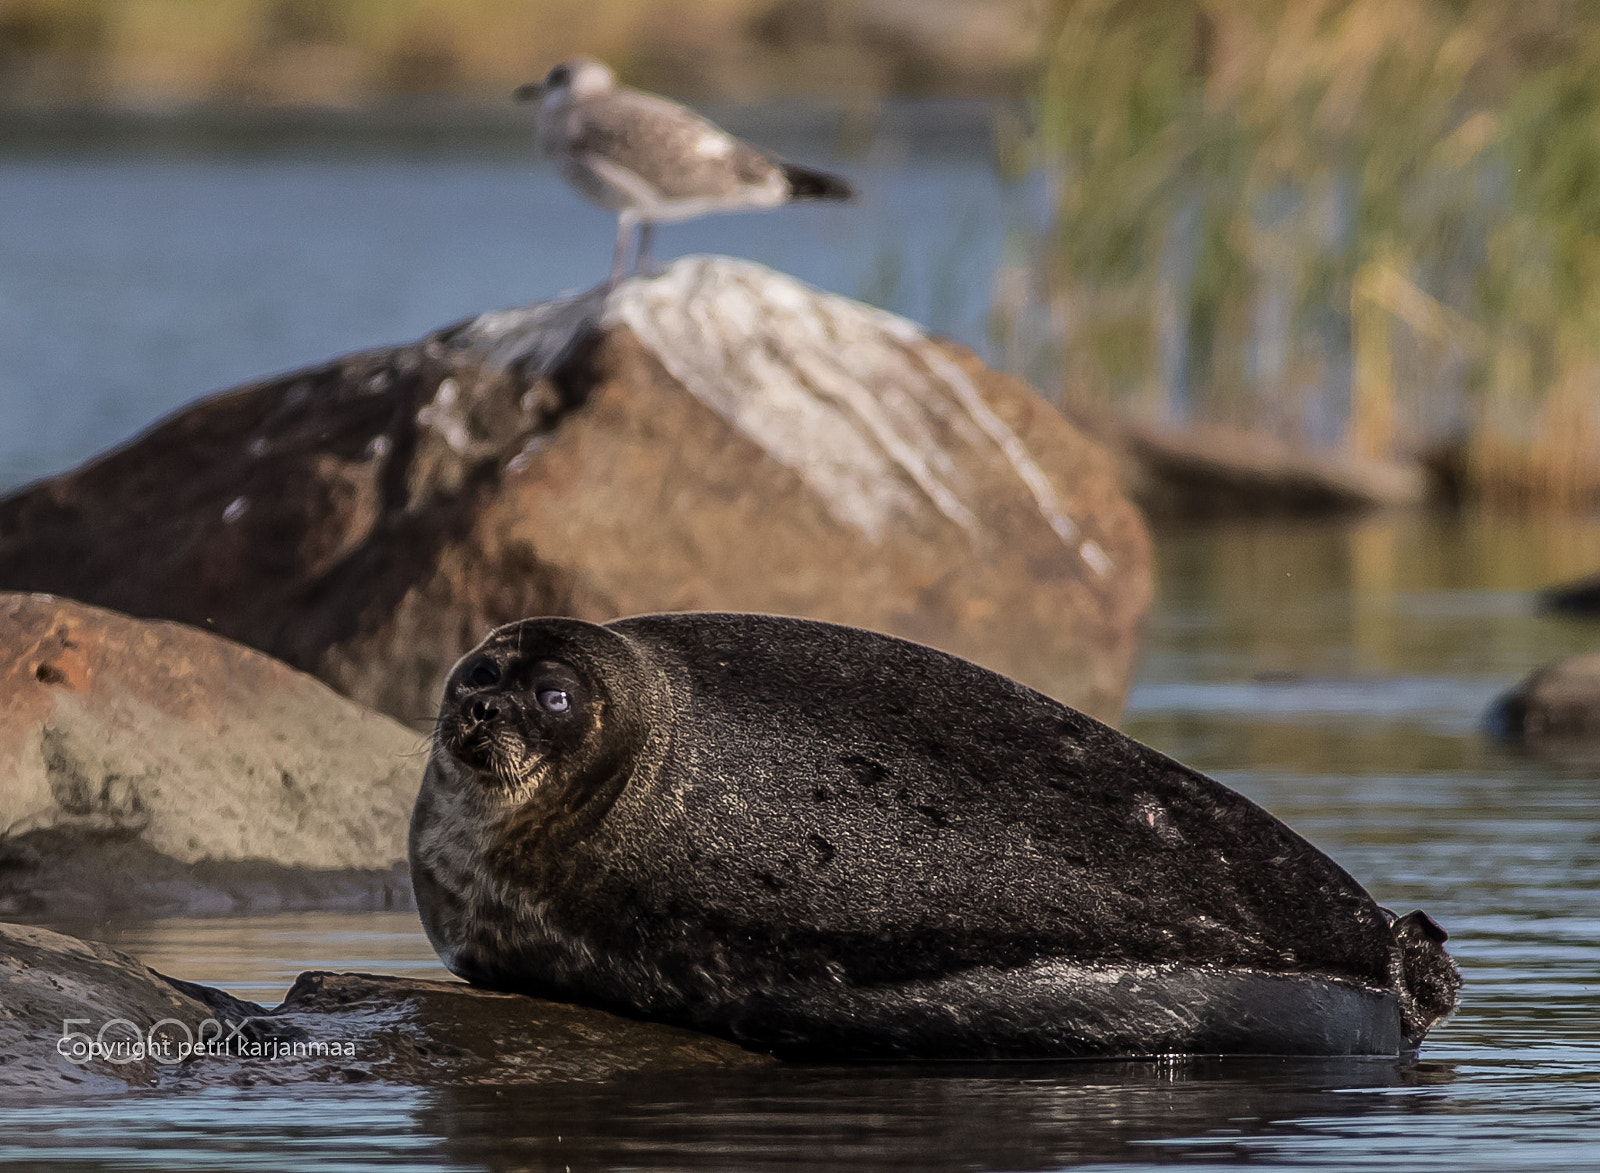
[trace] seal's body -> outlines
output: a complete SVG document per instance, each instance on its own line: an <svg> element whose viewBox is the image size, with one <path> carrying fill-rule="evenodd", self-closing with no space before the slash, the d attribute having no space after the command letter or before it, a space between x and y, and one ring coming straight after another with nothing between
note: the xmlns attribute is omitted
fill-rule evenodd
<svg viewBox="0 0 1600 1173"><path fill-rule="evenodd" d="M1395 921L1339 866L1243 796L1022 685L950 655L890 637L811 621L744 615L638 616L601 627L572 620L532 619L498 629L452 671L411 831L411 868L424 926L446 965L466 980L690 1026L792 1056L945 1059L1189 1053L1391 1054L1411 1047L1454 1006L1458 978L1435 925L1419 912Z"/></svg>

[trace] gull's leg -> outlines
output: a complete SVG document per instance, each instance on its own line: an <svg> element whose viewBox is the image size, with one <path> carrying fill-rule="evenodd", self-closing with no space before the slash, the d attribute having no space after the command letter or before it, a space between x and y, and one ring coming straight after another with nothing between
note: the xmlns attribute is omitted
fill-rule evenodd
<svg viewBox="0 0 1600 1173"><path fill-rule="evenodd" d="M646 220L641 225L637 252L632 272L637 275L654 276L658 270L649 261L648 256L655 226L654 222Z"/></svg>
<svg viewBox="0 0 1600 1173"><path fill-rule="evenodd" d="M620 282L624 274L624 264L630 240L637 222L637 214L626 210L618 213L618 233L612 269L608 284L614 286Z"/></svg>

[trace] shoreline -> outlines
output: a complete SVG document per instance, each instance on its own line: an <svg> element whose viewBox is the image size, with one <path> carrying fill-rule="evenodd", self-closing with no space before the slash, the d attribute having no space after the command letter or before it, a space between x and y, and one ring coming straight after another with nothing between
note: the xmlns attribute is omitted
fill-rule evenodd
<svg viewBox="0 0 1600 1173"><path fill-rule="evenodd" d="M509 96L503 106L455 99L399 99L352 106L300 105L259 106L219 103L164 108L105 105L82 105L30 110L8 110L0 121L0 159L90 153L140 157L298 154L331 151L371 154L417 153L459 156L532 156L533 116L511 104ZM725 103L698 105L694 108L734 133L785 154L839 153L866 157L888 145L918 156L965 155L991 152L997 119L1014 114L1015 104L1001 99L932 97L859 102L810 99L768 100L750 106Z"/></svg>

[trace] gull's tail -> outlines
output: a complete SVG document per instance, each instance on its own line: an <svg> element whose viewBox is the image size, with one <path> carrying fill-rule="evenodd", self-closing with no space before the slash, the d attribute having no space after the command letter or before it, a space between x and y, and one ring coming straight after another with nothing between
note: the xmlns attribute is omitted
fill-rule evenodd
<svg viewBox="0 0 1600 1173"><path fill-rule="evenodd" d="M794 199L825 199L852 200L857 196L855 191L844 179L828 173L781 161L779 166L789 186L789 198Z"/></svg>

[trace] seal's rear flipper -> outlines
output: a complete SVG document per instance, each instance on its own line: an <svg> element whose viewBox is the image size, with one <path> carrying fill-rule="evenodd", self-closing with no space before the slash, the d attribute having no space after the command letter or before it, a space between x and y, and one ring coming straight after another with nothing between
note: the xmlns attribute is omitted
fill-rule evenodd
<svg viewBox="0 0 1600 1173"><path fill-rule="evenodd" d="M1443 946L1449 935L1427 914L1419 910L1395 919L1390 926L1400 951L1402 1029L1407 1040L1414 1045L1418 1044L1429 1029L1455 1010L1462 981L1458 968Z"/></svg>

